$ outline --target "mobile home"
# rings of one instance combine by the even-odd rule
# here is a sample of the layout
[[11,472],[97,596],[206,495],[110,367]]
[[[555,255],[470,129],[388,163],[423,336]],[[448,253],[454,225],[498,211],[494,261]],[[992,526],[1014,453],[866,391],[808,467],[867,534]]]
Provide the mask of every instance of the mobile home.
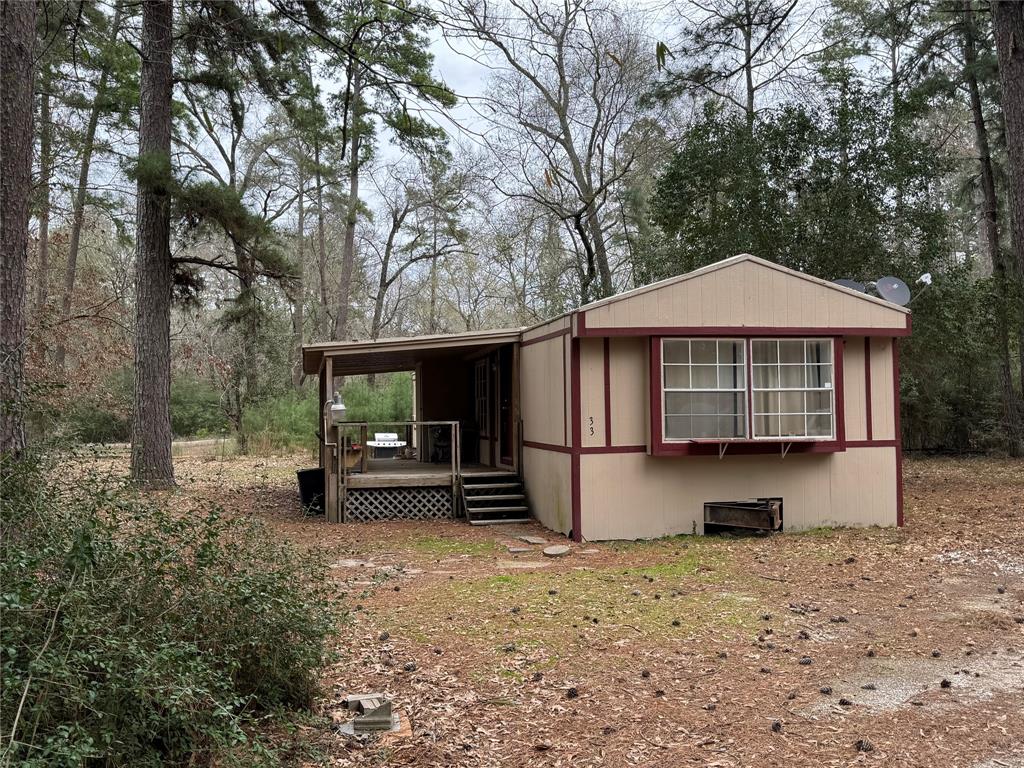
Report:
[[[835,525],[903,525],[897,341],[910,333],[909,309],[745,254],[689,273],[598,301],[533,327],[373,341],[315,344],[304,347],[304,370],[319,377],[323,414],[320,456],[326,479],[328,520],[335,521],[468,516],[470,522],[487,523],[534,517],[546,526],[580,540],[634,539],[705,531],[705,525],[727,522],[730,508],[770,510],[785,531]],[[415,413],[405,429],[399,458],[373,459],[367,446],[374,425],[331,420],[329,403],[335,376],[402,370],[414,371]]]

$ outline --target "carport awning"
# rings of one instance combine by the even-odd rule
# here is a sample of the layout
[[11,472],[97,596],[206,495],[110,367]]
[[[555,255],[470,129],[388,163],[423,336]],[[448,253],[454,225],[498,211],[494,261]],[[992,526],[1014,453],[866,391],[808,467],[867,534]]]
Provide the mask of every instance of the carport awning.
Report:
[[325,357],[332,358],[332,371],[334,375],[354,375],[414,369],[417,363],[425,360],[455,356],[461,357],[488,351],[494,348],[520,340],[522,330],[518,328],[468,332],[459,334],[420,336],[359,341],[318,343],[303,346],[303,372],[308,375],[317,374]]

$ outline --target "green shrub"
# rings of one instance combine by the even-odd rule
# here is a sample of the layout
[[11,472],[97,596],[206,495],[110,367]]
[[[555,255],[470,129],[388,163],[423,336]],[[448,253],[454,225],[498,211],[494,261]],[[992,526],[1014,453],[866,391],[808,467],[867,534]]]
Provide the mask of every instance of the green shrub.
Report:
[[212,435],[224,435],[230,427],[222,405],[221,391],[209,382],[188,373],[178,373],[172,378],[170,400],[170,407],[172,431],[175,437],[206,437]]
[[[250,450],[257,453],[305,448],[312,450],[317,445],[317,433],[320,428],[321,408],[316,390],[311,387],[303,392],[290,392],[262,401],[247,411],[244,422],[250,445]],[[412,415],[412,382],[410,373],[396,373],[378,376],[375,385],[371,386],[365,377],[348,377],[341,392],[347,410],[346,419],[354,421],[378,422],[383,425],[410,420]]]
[[30,461],[2,464],[2,530],[5,546],[0,554],[0,640],[4,744],[0,745],[3,765],[272,765],[276,760],[252,726],[262,713],[307,707],[311,702],[337,616],[320,561],[280,541],[257,521],[227,517],[216,507],[204,513],[175,514],[165,505],[143,502],[97,477],[62,489],[45,482],[43,468]]
[[[127,442],[130,438],[134,384],[132,367],[127,366],[109,376],[97,393],[82,397],[73,397],[64,419],[78,440],[85,443]],[[171,382],[170,409],[172,431],[175,437],[202,437],[225,434],[228,430],[228,423],[221,402],[221,391],[211,383],[187,372],[174,374]]]

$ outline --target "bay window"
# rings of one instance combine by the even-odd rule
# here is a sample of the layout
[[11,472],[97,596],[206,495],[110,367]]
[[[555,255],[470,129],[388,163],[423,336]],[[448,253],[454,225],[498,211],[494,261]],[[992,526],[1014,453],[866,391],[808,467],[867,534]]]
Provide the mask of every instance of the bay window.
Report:
[[835,438],[834,348],[831,338],[696,338],[664,338],[660,339],[661,383],[661,439],[666,443],[741,441],[827,441]]

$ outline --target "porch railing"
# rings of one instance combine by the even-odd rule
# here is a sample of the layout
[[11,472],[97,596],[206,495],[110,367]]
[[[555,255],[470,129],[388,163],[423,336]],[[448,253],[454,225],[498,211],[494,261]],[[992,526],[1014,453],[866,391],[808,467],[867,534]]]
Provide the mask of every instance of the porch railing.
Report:
[[[422,428],[439,427],[448,427],[450,436],[450,466],[453,509],[457,506],[462,481],[461,472],[461,430],[459,421],[414,420],[410,421],[367,422],[355,421],[336,422],[333,426],[337,429],[334,447],[336,458],[336,473],[340,481],[338,504],[341,522],[345,522],[345,503],[351,474],[349,457],[353,452],[353,437],[358,436],[360,472],[366,474],[369,470],[369,452],[367,442],[371,427],[406,427],[408,432],[415,433]],[[429,440],[422,440],[417,434],[416,447],[418,462],[423,460],[422,452],[430,449]],[[407,442],[412,442],[410,433],[407,437]]]

